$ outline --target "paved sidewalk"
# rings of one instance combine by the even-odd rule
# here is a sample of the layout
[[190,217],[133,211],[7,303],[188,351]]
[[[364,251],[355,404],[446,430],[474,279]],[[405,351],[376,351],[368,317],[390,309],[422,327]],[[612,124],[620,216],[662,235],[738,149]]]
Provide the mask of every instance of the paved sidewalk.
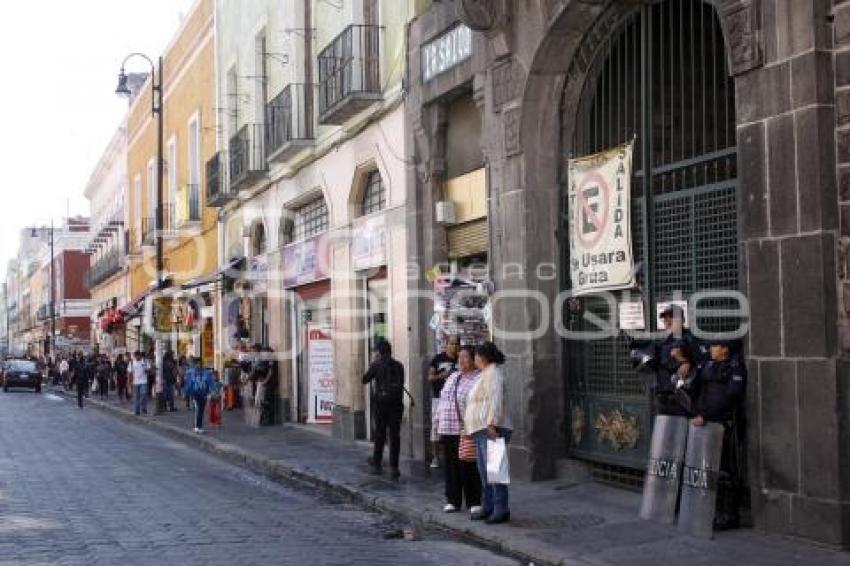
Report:
[[490,526],[469,520],[467,513],[443,514],[443,484],[440,469],[434,473],[417,461],[402,461],[402,479],[396,482],[369,474],[366,460],[370,448],[364,443],[347,443],[296,424],[255,429],[245,425],[240,412],[225,412],[223,428],[198,435],[191,431],[191,413],[181,406],[181,411],[157,416],[135,417],[129,404],[119,405],[114,396],[108,403],[87,399],[87,407],[97,406],[121,418],[143,424],[273,478],[303,481],[346,496],[358,503],[396,513],[413,522],[427,522],[471,538],[487,546],[515,554],[537,564],[607,564],[650,565],[670,563],[725,565],[850,565],[850,554],[748,530],[719,533],[713,542],[682,536],[673,528],[637,519],[640,494],[592,482],[570,483],[562,481],[516,482],[511,487],[512,521],[506,525]]

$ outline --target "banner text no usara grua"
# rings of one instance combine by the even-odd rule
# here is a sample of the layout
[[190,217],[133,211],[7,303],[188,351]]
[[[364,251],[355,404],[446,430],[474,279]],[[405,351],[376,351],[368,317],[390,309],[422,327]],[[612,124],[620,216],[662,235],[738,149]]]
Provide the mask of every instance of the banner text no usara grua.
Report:
[[629,143],[597,154],[569,160],[569,184],[568,188],[570,265],[571,286],[574,293],[578,294],[599,291],[629,288],[634,286],[634,270],[630,219],[632,160],[633,146]]

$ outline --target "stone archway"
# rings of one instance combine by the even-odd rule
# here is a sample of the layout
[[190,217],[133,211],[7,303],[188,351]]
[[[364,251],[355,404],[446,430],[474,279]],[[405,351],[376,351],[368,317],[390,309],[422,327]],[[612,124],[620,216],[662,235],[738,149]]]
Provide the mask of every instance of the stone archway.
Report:
[[[596,48],[624,13],[635,8],[636,2],[616,2],[549,1],[543,8],[547,24],[541,41],[530,51],[515,39],[534,27],[514,20],[503,2],[470,1],[472,9],[460,15],[475,19],[469,23],[482,32],[498,54],[500,47],[512,52],[514,63],[526,77],[518,87],[521,92],[519,104],[507,104],[498,109],[501,134],[497,152],[491,152],[491,166],[495,176],[490,188],[497,196],[491,209],[496,239],[493,245],[501,251],[494,255],[494,269],[498,272],[502,265],[522,265],[527,276],[524,280],[501,282],[504,290],[523,289],[554,299],[560,289],[557,282],[539,280],[533,276],[537,267],[559,257],[558,232],[559,190],[563,148],[561,143],[560,110],[562,102],[571,98],[564,88],[575,88],[578,94]],[[554,473],[556,459],[562,454],[566,430],[562,375],[563,354],[555,331],[510,344],[508,349],[509,371],[523,376],[521,409],[522,430],[513,449],[523,467],[522,472],[534,478],[548,477]],[[712,3],[718,8],[730,59],[729,66],[733,74],[744,72],[761,64],[761,51],[756,42],[757,3],[744,0],[718,0]],[[541,320],[542,315],[535,300],[525,299],[500,312],[494,309],[494,320],[501,328],[526,332]],[[494,65],[494,76],[502,64],[503,58]],[[510,214],[517,210],[525,211],[524,215]],[[492,7],[492,17],[484,17]]]

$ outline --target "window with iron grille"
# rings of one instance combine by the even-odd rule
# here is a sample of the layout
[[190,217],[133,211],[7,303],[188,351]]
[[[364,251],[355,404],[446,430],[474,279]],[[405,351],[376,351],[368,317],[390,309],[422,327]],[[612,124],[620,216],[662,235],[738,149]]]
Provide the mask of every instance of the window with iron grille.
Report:
[[319,197],[297,209],[295,221],[295,241],[300,241],[324,232],[328,230],[329,224],[329,216],[327,206],[323,197]]
[[375,170],[370,172],[366,180],[366,185],[363,193],[363,197],[361,205],[361,214],[365,216],[384,209],[386,204],[386,193],[379,170]]

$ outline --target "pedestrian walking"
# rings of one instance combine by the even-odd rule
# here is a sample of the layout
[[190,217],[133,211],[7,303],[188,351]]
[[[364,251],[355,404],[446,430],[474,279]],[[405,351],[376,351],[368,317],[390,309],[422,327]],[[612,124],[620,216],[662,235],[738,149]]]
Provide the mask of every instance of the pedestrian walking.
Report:
[[381,339],[376,345],[374,359],[362,381],[365,385],[374,382],[373,395],[375,414],[374,446],[373,455],[369,461],[372,473],[379,475],[382,471],[382,465],[384,446],[387,441],[387,433],[389,430],[389,458],[392,478],[396,479],[400,476],[399,465],[400,441],[400,429],[404,408],[403,402],[404,386],[404,365],[392,358],[390,342]]
[[116,382],[116,386],[119,402],[123,402],[128,400],[128,366],[124,359],[123,354],[118,354],[113,365],[113,371],[115,375]]
[[430,468],[439,468],[439,454],[441,447],[438,417],[441,391],[449,376],[455,373],[460,342],[457,336],[449,336],[446,343],[444,350],[432,358],[428,373],[428,379],[431,389],[431,421],[430,438],[432,449],[432,459]]
[[463,415],[466,408],[468,395],[479,379],[479,372],[475,367],[473,346],[464,346],[459,349],[458,360],[458,369],[450,375],[442,389],[439,401],[438,423],[444,458],[445,491],[446,501],[444,512],[450,513],[463,509],[464,499],[471,514],[481,512],[481,481],[478,471],[473,439],[464,432]]
[[214,386],[211,370],[200,367],[200,358],[192,358],[192,366],[187,370],[186,389],[187,396],[191,398],[195,409],[194,433],[203,433],[203,423],[204,413],[208,397],[213,390]]
[[96,376],[98,391],[101,400],[108,400],[109,386],[112,370],[107,357],[104,355],[98,359],[96,369]]
[[173,351],[169,350],[164,354],[163,361],[163,396],[166,410],[172,412],[176,411],[174,400],[175,390],[177,383],[177,375],[178,371],[177,364]]
[[488,481],[487,464],[488,439],[504,438],[505,442],[509,442],[512,430],[507,401],[505,378],[499,366],[505,362],[504,354],[491,342],[486,342],[476,349],[475,365],[481,372],[479,379],[468,395],[464,421],[465,430],[474,437],[477,453],[478,470],[481,480],[483,499],[480,511],[472,515],[472,520],[484,520],[489,524],[503,523],[510,520],[508,484],[492,484]]
[[79,359],[75,365],[74,374],[75,383],[77,391],[77,401],[79,409],[83,409],[84,399],[87,395],[89,386],[89,374],[84,360]]
[[59,363],[59,367],[60,379],[63,387],[67,390],[69,387],[69,376],[70,366],[67,358],[63,356],[63,357]]
[[213,381],[210,392],[208,406],[209,404],[209,420],[211,425],[220,427],[222,422],[223,386],[219,374],[215,369],[212,373]]
[[135,415],[147,414],[147,391],[149,364],[143,357],[140,351],[134,352],[134,359],[130,365],[130,372],[132,376],[133,384],[134,410]]

